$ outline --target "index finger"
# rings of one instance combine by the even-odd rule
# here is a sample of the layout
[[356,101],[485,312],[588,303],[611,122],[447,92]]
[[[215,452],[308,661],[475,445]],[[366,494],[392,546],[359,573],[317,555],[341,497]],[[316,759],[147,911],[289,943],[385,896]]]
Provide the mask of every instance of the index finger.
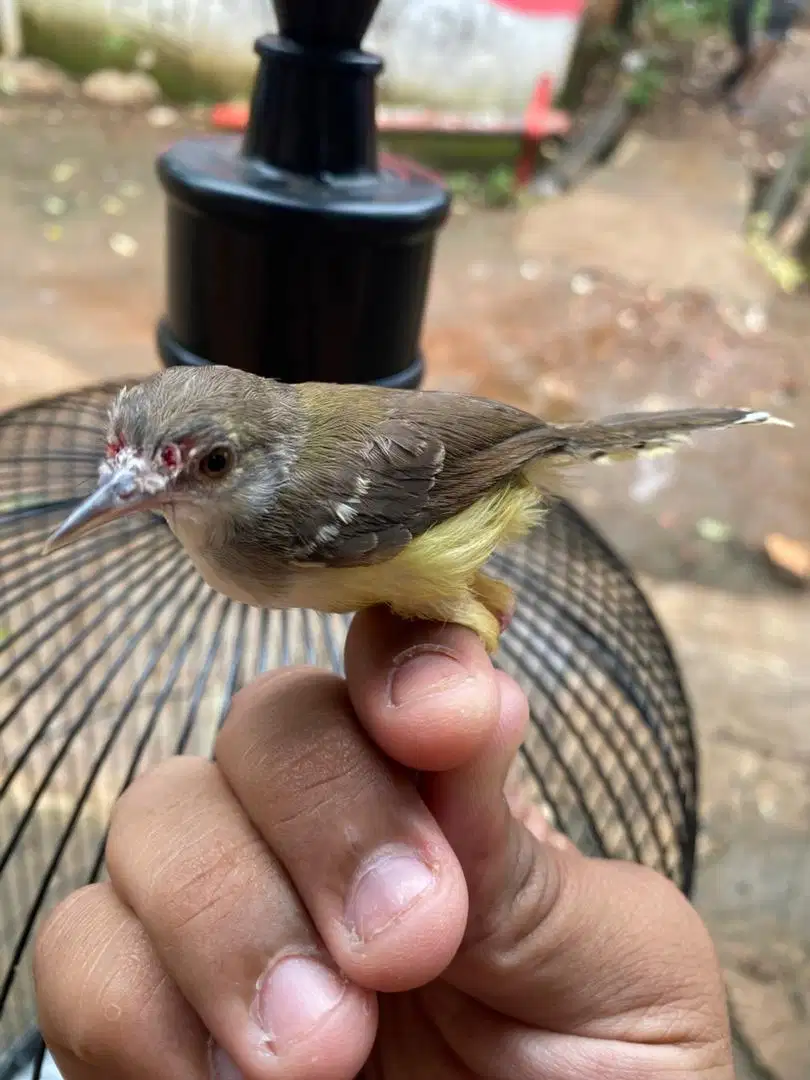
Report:
[[481,641],[472,631],[453,625],[401,619],[382,607],[360,611],[351,624],[345,648],[346,677],[352,705],[361,723],[386,755],[404,766],[422,771],[442,771],[463,765],[485,744],[498,723],[500,697],[495,671]]

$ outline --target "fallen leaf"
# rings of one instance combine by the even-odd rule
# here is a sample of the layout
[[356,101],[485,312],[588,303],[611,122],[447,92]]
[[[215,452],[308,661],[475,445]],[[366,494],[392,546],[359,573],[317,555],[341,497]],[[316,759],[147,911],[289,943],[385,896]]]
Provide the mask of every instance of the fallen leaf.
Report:
[[179,114],[177,110],[167,106],[158,105],[150,109],[146,115],[147,122],[151,127],[162,128],[172,126],[179,120]]
[[697,522],[696,528],[699,536],[706,541],[713,543],[723,543],[730,539],[732,531],[730,526],[720,521],[710,518],[704,518]]
[[578,296],[586,296],[591,294],[594,290],[594,284],[593,280],[589,275],[582,273],[577,273],[571,278],[570,285],[571,292]]
[[115,216],[123,214],[125,210],[125,206],[122,200],[116,196],[106,195],[101,201],[100,206],[104,213]]
[[57,196],[47,196],[43,202],[43,208],[46,213],[51,216],[59,216],[65,213],[67,206],[65,200]]
[[786,571],[796,578],[806,581],[810,581],[810,544],[802,541],[792,539],[781,534],[774,533],[767,536],[764,542],[765,551],[772,562],[781,569]]
[[71,179],[76,173],[78,168],[74,162],[69,161],[65,161],[54,166],[51,172],[51,180],[55,183],[65,183]]
[[119,189],[119,193],[122,197],[130,199],[132,198],[136,198],[143,193],[143,186],[138,183],[133,183],[131,182],[122,184]]
[[109,244],[110,248],[118,255],[126,258],[131,257],[138,251],[138,244],[136,240],[130,236],[121,233],[117,233],[110,237]]

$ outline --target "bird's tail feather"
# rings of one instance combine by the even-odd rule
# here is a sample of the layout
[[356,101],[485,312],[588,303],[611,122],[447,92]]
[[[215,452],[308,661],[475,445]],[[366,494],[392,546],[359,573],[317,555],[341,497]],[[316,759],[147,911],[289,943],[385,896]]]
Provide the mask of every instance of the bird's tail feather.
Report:
[[695,408],[681,410],[619,414],[596,421],[558,425],[540,422],[464,460],[463,467],[454,473],[452,489],[454,502],[476,498],[497,479],[520,473],[531,485],[544,492],[559,491],[562,482],[560,467],[589,462],[608,462],[668,452],[689,441],[689,434],[696,430],[771,423],[790,427],[794,425],[771,416],[768,412],[735,408]]
[[719,429],[748,424],[772,424],[790,427],[794,426],[764,411],[738,408],[695,408],[644,413],[628,413],[609,416],[595,422],[555,426],[556,445],[550,445],[545,453],[541,450],[539,456],[559,464],[581,461],[606,461],[623,460],[641,455],[672,451],[682,444],[691,442],[689,433],[703,429]]

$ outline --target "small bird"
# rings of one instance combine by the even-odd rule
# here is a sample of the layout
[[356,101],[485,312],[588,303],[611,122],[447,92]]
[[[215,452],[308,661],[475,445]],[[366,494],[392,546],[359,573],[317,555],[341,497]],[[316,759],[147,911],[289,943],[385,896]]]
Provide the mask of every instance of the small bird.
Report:
[[546,497],[554,494],[556,470],[562,465],[618,459],[673,449],[693,430],[768,423],[786,424],[766,412],[735,408],[701,408],[609,416],[597,422],[550,424],[512,406],[456,393],[314,383],[289,385],[221,365],[194,368],[174,367],[119,393],[111,408],[98,487],[47,540],[50,551],[120,516],[146,510],[161,513],[203,578],[214,589],[236,601],[268,608],[298,607],[343,613],[382,603],[404,617],[459,624],[475,631],[492,653],[514,610],[514,596],[507,585],[481,572],[497,547],[526,534],[540,519]]

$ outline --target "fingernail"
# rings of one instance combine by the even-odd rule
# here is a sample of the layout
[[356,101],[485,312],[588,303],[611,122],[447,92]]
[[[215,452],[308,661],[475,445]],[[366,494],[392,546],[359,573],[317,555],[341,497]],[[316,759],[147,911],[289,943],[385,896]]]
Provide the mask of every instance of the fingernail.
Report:
[[244,1080],[244,1076],[226,1052],[221,1048],[212,1044],[209,1052],[211,1080]]
[[258,1022],[270,1038],[272,1049],[278,1054],[313,1030],[323,1018],[337,1006],[345,993],[346,983],[321,963],[306,957],[288,957],[275,964],[261,981],[255,1001],[255,1012]]
[[456,688],[472,677],[470,673],[451,651],[440,646],[427,644],[420,644],[403,651],[395,660],[389,684],[389,700],[391,705],[396,707],[405,703],[441,694]]
[[369,865],[362,869],[354,884],[347,907],[346,918],[349,929],[362,941],[367,942],[384,930],[399,917],[409,910],[421,895],[435,884],[434,874],[417,856],[406,849],[394,849],[378,855]]

